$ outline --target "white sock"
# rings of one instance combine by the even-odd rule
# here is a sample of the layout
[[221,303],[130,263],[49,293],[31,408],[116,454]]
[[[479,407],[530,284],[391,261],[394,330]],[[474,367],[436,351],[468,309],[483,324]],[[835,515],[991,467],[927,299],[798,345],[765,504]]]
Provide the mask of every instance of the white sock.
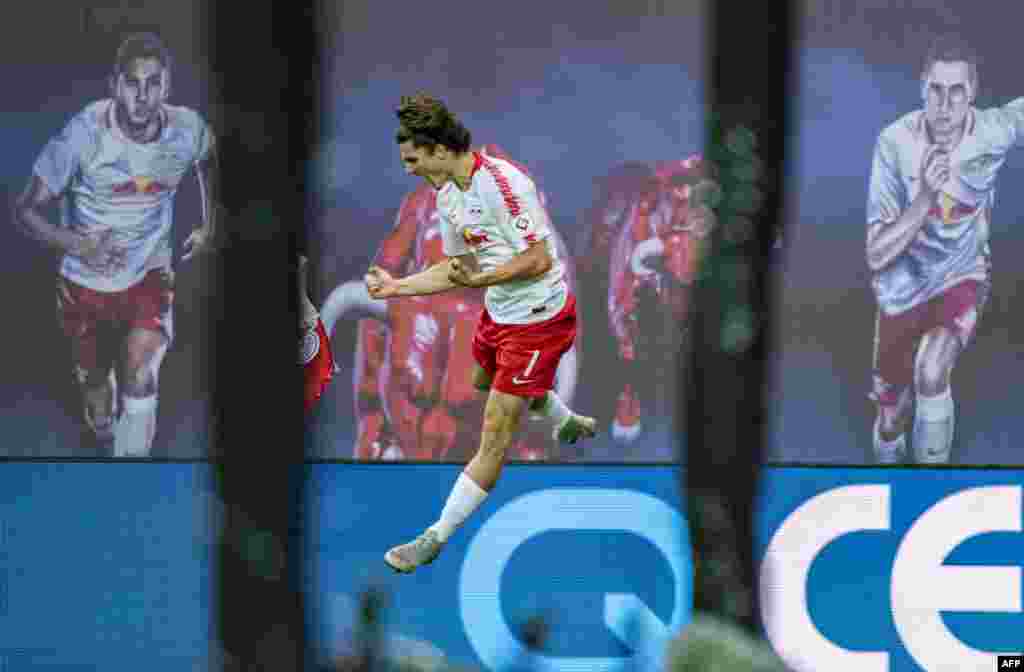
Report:
[[882,438],[880,429],[881,415],[876,420],[874,427],[874,444],[876,461],[881,464],[893,464],[901,462],[904,459],[906,450],[906,438],[905,434],[900,434],[897,438],[890,440],[886,440]]
[[948,386],[944,392],[933,397],[917,395],[913,435],[913,447],[917,463],[934,464],[949,463],[954,433],[955,405],[951,394],[951,390]]
[[543,406],[539,409],[532,411],[533,416],[539,418],[543,418],[552,424],[555,429],[559,428],[566,420],[572,416],[572,412],[557,395],[554,391],[548,391],[545,396]]
[[113,451],[115,457],[149,457],[155,432],[157,404],[157,395],[148,397],[138,398],[125,396],[122,400],[122,414],[115,426]]
[[429,528],[434,531],[442,542],[446,541],[463,522],[477,509],[484,500],[488,493],[473,481],[464,471],[457,480],[437,522]]

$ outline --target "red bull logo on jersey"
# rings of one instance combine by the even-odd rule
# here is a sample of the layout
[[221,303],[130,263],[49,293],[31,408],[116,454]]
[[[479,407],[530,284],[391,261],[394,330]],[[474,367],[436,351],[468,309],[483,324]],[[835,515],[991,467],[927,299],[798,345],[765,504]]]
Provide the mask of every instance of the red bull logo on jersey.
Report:
[[167,190],[167,186],[160,182],[144,176],[135,177],[130,180],[113,186],[113,193],[121,195],[156,194]]
[[465,241],[471,246],[477,246],[490,241],[489,237],[486,233],[479,229],[474,230],[468,228],[463,230],[463,236]]
[[977,206],[971,206],[961,203],[947,194],[942,193],[939,204],[933,206],[929,212],[930,216],[941,221],[947,225],[961,222],[964,219],[973,216],[978,209]]

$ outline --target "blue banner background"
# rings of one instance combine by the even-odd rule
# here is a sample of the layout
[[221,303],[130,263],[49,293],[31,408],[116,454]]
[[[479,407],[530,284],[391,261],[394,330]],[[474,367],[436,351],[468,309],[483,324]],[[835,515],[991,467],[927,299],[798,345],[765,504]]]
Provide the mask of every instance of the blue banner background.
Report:
[[[383,553],[392,546],[410,540],[435,521],[461,468],[451,465],[413,464],[372,465],[326,464],[315,467],[312,504],[313,564],[321,602],[313,626],[322,633],[324,650],[344,650],[346,632],[351,630],[353,605],[362,589],[375,584],[391,595],[386,620],[388,633],[434,644],[455,662],[483,663],[469,640],[460,615],[466,595],[460,597],[460,581],[489,568],[467,570],[466,555],[474,538],[503,507],[522,497],[561,488],[606,489],[601,502],[579,505],[578,516],[584,526],[614,527],[613,519],[625,512],[641,527],[649,525],[653,536],[672,537],[682,551],[674,560],[684,573],[682,616],[688,622],[692,601],[690,548],[684,525],[669,530],[633,507],[622,509],[618,494],[650,496],[681,513],[678,469],[671,467],[627,467],[510,465],[505,468],[500,483],[476,513],[452,536],[438,560],[410,575],[394,575],[383,562]],[[671,563],[650,540],[627,532],[575,529],[543,531],[514,549],[498,586],[502,613],[510,629],[536,613],[550,614],[552,630],[547,653],[554,658],[592,658],[590,669],[620,669],[621,664],[600,659],[624,659],[631,650],[614,636],[602,618],[606,593],[634,593],[663,623],[670,623],[675,609]],[[541,530],[563,512],[539,510],[515,520],[513,535],[527,528]],[[493,543],[483,541],[479,554],[483,564],[501,562]],[[482,623],[473,623],[482,638],[499,637]],[[491,596],[468,597],[488,601]]]

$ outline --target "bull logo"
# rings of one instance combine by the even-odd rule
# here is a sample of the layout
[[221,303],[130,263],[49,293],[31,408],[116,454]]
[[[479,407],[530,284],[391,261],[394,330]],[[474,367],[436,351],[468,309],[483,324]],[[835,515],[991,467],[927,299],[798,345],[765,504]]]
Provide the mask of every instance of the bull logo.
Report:
[[160,182],[144,176],[137,176],[126,182],[114,185],[113,190],[115,194],[127,195],[144,194],[153,194],[166,191],[167,187]]
[[463,235],[464,239],[469,245],[474,247],[486,242],[489,242],[489,238],[487,234],[480,229],[474,230],[468,228],[463,230]]

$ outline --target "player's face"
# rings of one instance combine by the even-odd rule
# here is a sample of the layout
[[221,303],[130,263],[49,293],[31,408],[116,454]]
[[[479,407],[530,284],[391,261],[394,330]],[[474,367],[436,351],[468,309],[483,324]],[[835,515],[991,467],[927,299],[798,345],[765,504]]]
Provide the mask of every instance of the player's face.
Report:
[[126,117],[132,124],[140,126],[150,124],[166,99],[166,70],[157,59],[148,59],[137,59],[119,76],[117,84],[117,99]]
[[924,91],[925,116],[931,132],[940,143],[952,136],[964,123],[973,99],[973,93],[970,78],[970,69],[966,62],[948,62],[938,61],[934,65],[923,83]]
[[437,146],[432,151],[425,147],[415,147],[411,140],[399,145],[400,158],[407,173],[425,178],[443,173],[445,166],[442,155],[443,147]]

